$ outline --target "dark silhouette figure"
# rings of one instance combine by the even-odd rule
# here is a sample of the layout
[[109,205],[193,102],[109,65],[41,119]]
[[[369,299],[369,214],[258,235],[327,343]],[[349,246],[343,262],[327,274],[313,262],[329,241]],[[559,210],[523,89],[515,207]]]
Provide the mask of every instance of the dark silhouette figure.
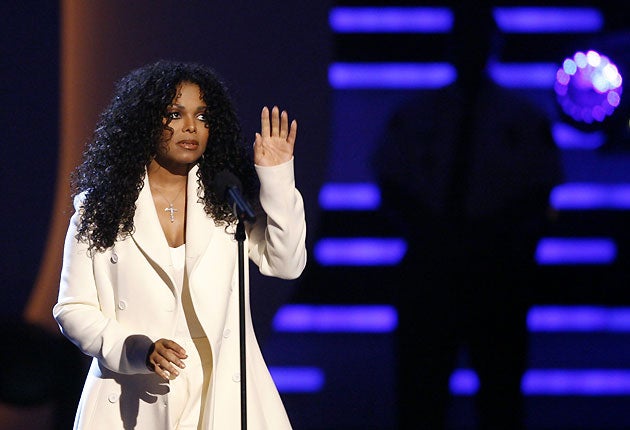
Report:
[[375,158],[375,171],[382,191],[383,209],[398,223],[408,242],[408,250],[399,272],[397,306],[399,314],[398,341],[398,399],[400,428],[435,430],[447,428],[449,400],[449,377],[456,367],[463,347],[481,383],[476,396],[479,429],[524,429],[521,378],[526,366],[527,340],[526,315],[530,301],[528,296],[536,282],[535,247],[549,219],[549,192],[561,179],[559,160],[546,115],[528,101],[495,84],[486,76],[485,67],[495,32],[490,11],[476,5],[474,11],[456,10],[451,52],[459,76],[454,84],[439,90],[431,90],[394,112]]

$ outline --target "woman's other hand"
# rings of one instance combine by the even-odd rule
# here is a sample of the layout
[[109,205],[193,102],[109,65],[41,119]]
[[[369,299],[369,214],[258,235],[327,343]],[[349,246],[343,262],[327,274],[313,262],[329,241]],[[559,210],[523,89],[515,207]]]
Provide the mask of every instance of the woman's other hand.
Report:
[[147,356],[147,367],[166,380],[175,379],[179,374],[178,368],[185,369],[185,364],[182,360],[187,358],[186,351],[180,345],[173,341],[166,339],[158,339],[151,347]]
[[254,161],[256,165],[263,166],[273,166],[281,164],[290,160],[293,156],[294,147],[297,131],[297,121],[293,120],[289,126],[288,112],[284,111],[280,112],[278,107],[274,106],[271,111],[271,116],[269,110],[266,106],[262,109],[261,116],[261,132],[256,134],[254,145]]

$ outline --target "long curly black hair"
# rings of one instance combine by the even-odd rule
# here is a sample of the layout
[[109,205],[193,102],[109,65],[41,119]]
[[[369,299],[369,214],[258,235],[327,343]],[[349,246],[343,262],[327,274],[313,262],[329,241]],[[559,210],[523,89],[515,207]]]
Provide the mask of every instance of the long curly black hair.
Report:
[[199,198],[203,200],[205,211],[219,224],[227,225],[236,221],[229,204],[213,192],[212,182],[216,174],[226,168],[241,180],[245,197],[257,203],[258,179],[254,169],[252,156],[244,144],[236,112],[225,85],[212,68],[199,64],[161,60],[132,71],[118,82],[110,105],[101,113],[92,137],[85,149],[82,162],[72,174],[72,196],[85,192],[77,239],[88,242],[90,250],[102,251],[112,246],[116,240],[132,233],[136,201],[143,186],[146,167],[156,155],[165,129],[170,129],[163,119],[167,117],[167,106],[173,102],[179,83],[188,82],[199,85],[202,99],[207,105],[208,126],[210,131],[206,150],[198,161]]

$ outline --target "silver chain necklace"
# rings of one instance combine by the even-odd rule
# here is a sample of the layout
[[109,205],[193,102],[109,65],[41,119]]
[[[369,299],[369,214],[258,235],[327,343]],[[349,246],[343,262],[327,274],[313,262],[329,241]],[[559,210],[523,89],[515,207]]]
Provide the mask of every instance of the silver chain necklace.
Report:
[[181,191],[185,188],[185,184],[179,191],[173,200],[171,201],[168,199],[166,197],[161,191],[156,188],[155,189],[169,204],[169,206],[165,208],[164,209],[165,212],[169,212],[170,222],[174,224],[175,218],[175,212],[178,212],[178,209],[174,207],[173,202],[178,198],[181,193]]

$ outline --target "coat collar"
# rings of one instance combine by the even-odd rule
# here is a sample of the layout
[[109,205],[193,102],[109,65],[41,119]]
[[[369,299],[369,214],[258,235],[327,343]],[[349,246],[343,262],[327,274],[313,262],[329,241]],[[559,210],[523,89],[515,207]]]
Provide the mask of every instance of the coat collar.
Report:
[[[172,265],[169,247],[164,234],[160,225],[150,189],[148,176],[145,171],[144,184],[137,199],[134,220],[134,228],[133,239],[145,255],[168,272],[168,268]],[[198,260],[208,246],[215,227],[213,219],[204,212],[197,176],[198,166],[194,166],[189,172],[187,184],[186,239],[186,256],[188,272],[195,267]]]
[[211,216],[206,213],[204,209],[204,203],[201,197],[203,189],[197,176],[198,168],[196,164],[190,171],[188,175],[187,190],[187,208],[186,231],[186,256],[187,270],[189,275],[196,266],[199,259],[208,246],[215,230],[215,223]]

